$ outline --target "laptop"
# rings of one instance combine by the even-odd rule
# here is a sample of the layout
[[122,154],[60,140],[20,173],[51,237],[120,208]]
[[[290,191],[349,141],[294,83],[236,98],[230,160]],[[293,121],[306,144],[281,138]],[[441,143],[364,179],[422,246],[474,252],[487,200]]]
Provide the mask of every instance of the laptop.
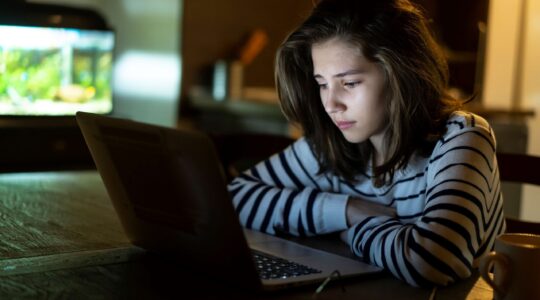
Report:
[[227,189],[224,173],[215,149],[209,137],[200,132],[175,129],[83,112],[77,112],[76,119],[124,230],[131,243],[153,252],[165,255],[181,265],[235,284],[240,287],[261,290],[272,290],[324,281],[338,271],[341,278],[379,273],[382,269],[359,261],[301,245],[285,239],[242,228]]

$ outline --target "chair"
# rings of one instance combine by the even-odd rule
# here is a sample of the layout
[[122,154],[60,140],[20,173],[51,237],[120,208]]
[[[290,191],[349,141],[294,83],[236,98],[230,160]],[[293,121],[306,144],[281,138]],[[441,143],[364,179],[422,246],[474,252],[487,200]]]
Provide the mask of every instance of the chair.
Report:
[[[535,185],[536,186],[540,186],[540,157],[523,154],[497,153],[497,157],[501,181]],[[506,218],[507,232],[515,232],[540,234],[540,223],[530,222],[507,216]]]
[[293,138],[282,135],[259,133],[228,133],[226,134],[210,134],[210,137],[213,141],[225,171],[228,181],[237,176],[243,171],[249,168],[259,162],[282,150],[294,142]]

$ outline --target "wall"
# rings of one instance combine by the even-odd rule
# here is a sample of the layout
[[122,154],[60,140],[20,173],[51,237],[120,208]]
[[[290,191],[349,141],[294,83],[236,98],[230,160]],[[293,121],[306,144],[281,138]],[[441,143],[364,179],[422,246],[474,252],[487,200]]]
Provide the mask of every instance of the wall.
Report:
[[508,109],[512,107],[514,92],[514,84],[516,63],[516,59],[518,52],[518,37],[520,10],[519,0],[515,1],[499,0],[491,0],[489,6],[486,52],[483,93],[483,104],[489,108]]
[[[192,87],[199,85],[209,85],[211,81],[210,75],[213,64],[219,59],[230,59],[234,57],[250,32],[255,29],[263,29],[268,36],[268,43],[259,54],[244,70],[244,86],[274,87],[273,70],[274,55],[278,47],[289,31],[302,21],[312,8],[312,0],[263,0],[228,0],[224,1],[216,0],[193,0],[184,2],[184,9],[182,31],[183,42],[182,53],[184,61],[183,68],[183,80],[182,95],[187,95]],[[187,103],[183,101],[182,105]]]
[[115,30],[117,34],[116,64],[113,77],[114,82],[115,110],[114,115],[131,119],[168,126],[176,126],[181,76],[180,43],[180,23],[182,8],[182,0],[32,0],[32,2],[61,4],[93,8],[102,13],[108,22]]

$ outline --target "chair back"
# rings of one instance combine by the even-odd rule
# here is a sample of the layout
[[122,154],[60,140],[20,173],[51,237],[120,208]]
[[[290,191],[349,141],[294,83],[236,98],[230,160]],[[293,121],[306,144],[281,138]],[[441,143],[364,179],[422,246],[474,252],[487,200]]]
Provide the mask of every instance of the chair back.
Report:
[[228,180],[230,180],[252,166],[261,161],[282,150],[294,142],[293,138],[286,136],[272,134],[258,133],[228,133],[226,134],[211,134],[210,136],[215,145],[226,175]]
[[[540,157],[523,154],[505,153],[497,153],[497,157],[501,181],[535,185],[536,186],[540,186]],[[540,234],[540,223],[525,221],[515,218],[506,216],[507,232],[515,232]]]

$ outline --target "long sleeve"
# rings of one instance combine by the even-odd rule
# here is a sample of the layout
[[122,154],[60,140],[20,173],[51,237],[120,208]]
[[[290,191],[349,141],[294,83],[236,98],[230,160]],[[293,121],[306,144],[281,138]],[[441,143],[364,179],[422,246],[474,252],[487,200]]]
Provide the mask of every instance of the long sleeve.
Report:
[[237,213],[243,226],[272,234],[279,232],[302,236],[309,236],[328,233],[347,229],[345,208],[349,196],[333,192],[333,183],[331,179],[323,175],[318,175],[318,164],[307,142],[302,138],[297,141],[283,151],[258,164],[245,172],[231,182],[228,187]]
[[404,222],[398,218],[380,217],[372,217],[350,228],[348,232],[348,240],[354,253],[368,262],[385,268],[398,277],[413,285],[425,286],[434,285],[446,285],[459,279],[469,277],[479,258],[492,249],[495,237],[504,231],[504,221],[502,199],[495,149],[495,138],[486,121],[471,114],[466,118],[459,118],[449,121],[449,127],[458,128],[446,135],[437,143],[424,171],[426,185],[423,191],[425,198],[423,208],[412,222]]

